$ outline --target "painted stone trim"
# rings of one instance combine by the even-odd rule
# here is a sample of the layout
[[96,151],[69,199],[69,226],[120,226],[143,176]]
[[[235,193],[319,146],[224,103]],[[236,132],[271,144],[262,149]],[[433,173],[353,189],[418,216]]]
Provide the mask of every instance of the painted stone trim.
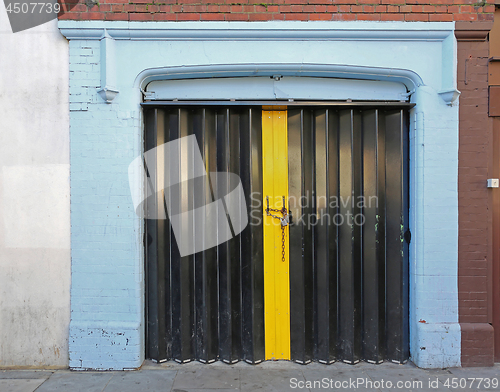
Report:
[[263,41],[304,39],[309,40],[368,40],[372,41],[383,40],[400,40],[404,39],[436,41],[442,41],[450,36],[450,32],[454,27],[454,23],[424,23],[420,22],[410,23],[403,23],[390,21],[382,22],[324,22],[316,21],[313,28],[310,22],[293,21],[285,22],[256,22],[252,23],[238,22],[208,22],[204,23],[194,22],[179,23],[175,22],[93,21],[66,21],[62,20],[58,23],[61,33],[68,39],[101,39],[105,34],[117,40],[165,40],[196,41],[226,40],[249,41],[258,40]]
[[[427,30],[439,30],[444,37],[433,41],[418,37],[414,40],[380,39],[333,39],[283,40],[278,55],[271,40],[253,38],[244,42],[225,40],[190,40],[190,51],[186,53],[184,40],[153,39],[151,30],[147,39],[115,39],[116,87],[120,92],[109,105],[95,92],[101,87],[100,69],[101,57],[99,37],[88,39],[70,38],[70,83],[72,238],[72,312],[70,350],[70,367],[77,369],[121,369],[140,366],[144,356],[143,222],[134,215],[127,178],[128,164],[142,152],[142,123],[140,75],[145,70],[186,65],[205,66],[212,64],[248,64],[250,56],[254,64],[286,64],[307,63],[409,70],[419,75],[424,84],[417,87],[410,100],[416,104],[410,114],[410,142],[411,156],[410,215],[412,238],[410,249],[410,342],[413,361],[420,367],[460,366],[460,328],[458,322],[457,265],[458,210],[457,193],[458,151],[458,107],[456,102],[450,106],[440,96],[438,92],[456,90],[456,45],[452,24],[411,24],[390,22],[390,29],[422,37]],[[380,24],[354,23],[345,25],[347,29],[364,30],[365,38],[371,31],[385,28]],[[95,25],[89,22],[59,21],[62,32],[76,29]],[[342,30],[343,23],[318,24],[318,29]],[[104,28],[109,31],[121,25],[110,22],[96,22],[97,30]],[[202,23],[198,28],[219,28],[217,24]],[[260,26],[262,36],[276,27],[271,23],[268,30]],[[295,25],[283,22],[279,28],[290,29]],[[238,24],[225,24],[226,29],[239,29]],[[112,330],[112,337],[102,335],[106,328]],[[405,56],[391,56],[394,51],[404,52]],[[117,354],[113,350],[118,343],[122,350]],[[308,28],[314,32],[316,24],[309,23]],[[344,50],[345,44],[356,50]],[[127,339],[135,344],[123,344]]]

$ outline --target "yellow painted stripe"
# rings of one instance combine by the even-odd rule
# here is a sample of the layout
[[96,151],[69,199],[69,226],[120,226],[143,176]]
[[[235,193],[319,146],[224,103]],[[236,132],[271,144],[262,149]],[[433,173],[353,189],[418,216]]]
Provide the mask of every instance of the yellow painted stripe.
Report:
[[[289,229],[285,227],[285,262],[282,261],[282,232],[280,223],[277,219],[267,216],[264,211],[264,292],[265,330],[265,353],[266,359],[290,359],[290,322],[289,271],[289,241],[288,237]],[[262,113],[263,150],[263,196],[264,210],[267,206],[266,196],[269,196],[269,202],[270,208],[281,209],[283,205],[283,195],[288,201],[288,169],[287,114],[286,110],[274,111],[264,111]]]

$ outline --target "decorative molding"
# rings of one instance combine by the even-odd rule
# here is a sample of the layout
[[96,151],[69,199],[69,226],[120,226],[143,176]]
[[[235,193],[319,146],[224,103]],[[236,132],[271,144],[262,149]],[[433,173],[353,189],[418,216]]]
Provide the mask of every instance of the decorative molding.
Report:
[[[100,94],[107,102],[111,102],[118,92],[113,81],[114,70],[114,41],[127,40],[212,41],[256,41],[292,40],[311,41],[333,40],[372,41],[433,41],[442,43],[443,49],[454,51],[454,34],[455,22],[341,22],[337,21],[323,22],[278,21],[273,22],[158,22],[101,21],[78,21],[60,20],[58,24],[60,31],[69,40],[101,40],[101,51],[104,47],[105,68],[102,73]],[[149,69],[142,72],[134,84],[144,90],[149,81],[164,79],[184,79],[259,76],[302,76],[402,82],[411,93],[424,82],[414,71],[402,69],[367,67],[337,64],[333,65],[317,64],[237,64],[233,65],[213,65],[186,67],[176,67]],[[459,31],[457,37],[486,37],[484,30],[491,23],[469,23],[465,24],[456,22],[468,35]],[[450,91],[455,88],[453,81],[443,80],[442,90]],[[439,96],[449,98],[446,93]]]
[[266,64],[227,64],[192,66],[151,68],[143,71],[135,78],[134,86],[145,90],[148,83],[155,80],[168,80],[233,77],[266,76],[272,77],[278,74],[282,76],[298,76],[352,79],[399,82],[405,84],[409,91],[413,91],[424,83],[418,74],[410,70],[403,69],[389,68],[326,64],[282,63],[268,63]]
[[450,90],[442,91],[438,92],[438,94],[443,100],[447,105],[452,106],[456,101],[461,93],[461,92],[455,89]]
[[101,88],[98,91],[99,94],[106,103],[111,103],[118,93],[119,92],[116,86],[115,42],[115,41],[108,33],[105,29],[100,38],[100,83]]
[[61,32],[67,39],[79,39],[92,40],[100,39],[106,30],[111,38],[118,40],[199,40],[203,41],[218,40],[230,40],[234,41],[257,40],[374,40],[444,41],[453,31],[453,22],[414,22],[410,23],[400,22],[301,22],[295,21],[263,22],[140,22],[114,21],[72,21],[62,20],[57,23]]
[[97,92],[106,103],[111,103],[112,101],[116,96],[119,92],[117,89],[110,88],[106,87],[99,89]]
[[489,32],[493,26],[493,22],[456,22],[455,27],[455,36],[458,41],[484,41],[487,39]]

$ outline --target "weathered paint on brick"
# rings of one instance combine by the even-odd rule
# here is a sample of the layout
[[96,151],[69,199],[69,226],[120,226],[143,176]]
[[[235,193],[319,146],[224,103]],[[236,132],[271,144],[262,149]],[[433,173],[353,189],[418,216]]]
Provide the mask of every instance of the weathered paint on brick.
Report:
[[[412,232],[411,257],[411,307],[410,312],[412,359],[421,367],[460,366],[460,329],[458,323],[457,274],[457,230],[458,106],[447,106],[438,94],[444,88],[453,88],[456,82],[455,70],[456,46],[452,35],[453,25],[444,24],[394,24],[390,28],[414,30],[441,29],[449,32],[451,38],[436,42],[425,40],[405,41],[377,39],[369,42],[336,40],[283,41],[278,54],[272,41],[190,41],[190,51],[185,50],[186,43],[182,41],[154,41],[116,40],[117,86],[119,93],[111,104],[106,104],[97,93],[99,82],[99,67],[86,67],[99,63],[99,41],[71,39],[70,44],[70,99],[75,108],[71,113],[72,275],[72,317],[70,333],[70,366],[76,368],[117,369],[140,366],[144,353],[143,333],[144,313],[143,255],[141,220],[133,214],[127,175],[127,169],[132,157],[142,153],[141,92],[134,85],[135,78],[146,68],[165,66],[244,63],[250,60],[257,63],[276,62],[277,54],[283,64],[299,62],[358,65],[410,69],[418,73],[426,85],[418,87],[411,100],[418,105],[411,111],[411,228]],[[367,30],[387,28],[379,23],[367,22],[349,26]],[[338,29],[342,25],[327,21],[329,29]],[[277,28],[271,21],[260,29]],[[392,56],[395,51],[404,51],[405,56]],[[74,22],[75,28],[81,28],[83,22]],[[73,22],[59,21],[66,27]],[[286,22],[278,22],[280,27],[287,27]],[[326,22],[317,22],[323,30]],[[203,23],[203,28],[210,28],[210,23]],[[226,28],[240,28],[229,23]]]
[[103,0],[94,5],[89,2],[81,2],[68,12],[61,15],[59,19],[76,20],[119,20],[142,21],[168,20],[173,21],[244,21],[299,20],[364,20],[431,21],[478,21],[493,20],[494,1],[488,0],[483,5],[474,0],[314,0],[274,0],[270,1],[256,0],[223,1],[217,0]]
[[70,348],[70,367],[88,369],[113,369],[136,368],[141,365],[144,356],[142,326],[142,309],[143,293],[138,283],[142,281],[142,272],[138,265],[141,259],[141,250],[138,246],[139,227],[130,201],[127,167],[131,160],[139,154],[136,128],[130,112],[119,110],[119,106],[105,104],[97,93],[100,82],[100,58],[99,41],[72,41],[70,43],[70,84],[71,158],[72,280],[71,295],[72,315],[69,334]]

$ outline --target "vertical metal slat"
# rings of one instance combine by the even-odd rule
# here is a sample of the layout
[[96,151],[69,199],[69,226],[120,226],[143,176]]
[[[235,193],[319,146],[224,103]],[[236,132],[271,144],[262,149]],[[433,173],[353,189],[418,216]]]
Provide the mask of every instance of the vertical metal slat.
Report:
[[328,153],[329,141],[328,110],[319,110],[314,113],[315,149],[315,214],[318,221],[315,226],[314,239],[315,256],[314,261],[314,325],[315,347],[315,358],[324,363],[330,363],[333,359],[330,355],[330,347],[332,343],[330,339],[330,314],[331,308],[329,291],[331,286],[330,275],[329,244],[330,220],[329,212]]
[[[233,238],[218,246],[219,274],[219,340],[220,344],[219,355],[224,362],[232,363],[238,361],[240,357],[240,344],[239,337],[241,333],[239,319],[240,298],[239,293],[239,238]],[[231,121],[230,109],[224,109],[217,113],[217,124],[216,128],[217,138],[217,171],[229,173],[236,164],[239,151],[231,155],[231,146],[239,142],[238,137],[230,134],[234,126]],[[221,199],[230,192],[227,182],[221,182],[213,186],[216,190],[216,199]],[[225,211],[227,215],[227,207],[223,201]],[[238,128],[233,131],[238,132]]]
[[[195,310],[196,320],[195,324],[196,344],[196,358],[205,364],[215,361],[217,357],[217,284],[216,255],[214,247],[195,253]],[[212,163],[210,159],[211,152],[210,145],[210,137],[214,136],[215,121],[212,111],[205,109],[199,109],[193,113],[193,131],[197,138],[199,148],[208,173],[210,172]],[[214,201],[208,175],[207,177],[197,179],[200,192],[194,192],[195,206],[206,205]],[[201,217],[201,222],[195,222],[196,231],[203,239],[207,238],[207,228],[205,222],[205,217]]]
[[379,135],[378,128],[378,110],[370,110],[363,113],[363,181],[362,200],[364,207],[364,224],[362,228],[362,236],[363,258],[362,263],[363,285],[363,358],[369,362],[378,363],[383,360],[383,348],[384,324],[383,311],[385,307],[385,299],[383,295],[385,284],[385,276],[380,273],[380,264],[384,264],[384,258],[380,259],[378,251],[380,243],[379,223],[381,212],[378,207],[379,196],[378,187],[379,183],[378,170],[379,159],[378,142]]
[[261,115],[260,111],[249,108],[242,113],[240,119],[240,174],[249,216],[249,224],[241,233],[241,260],[242,334],[242,358],[249,363],[257,363],[263,360],[265,355],[264,351],[263,276],[262,263],[263,257],[262,226],[258,224],[263,215],[263,210],[260,198],[262,191],[262,166]]
[[340,168],[339,159],[339,112],[330,109],[327,114],[328,122],[328,177],[327,175],[329,201],[328,206],[328,210],[330,217],[329,240],[328,244],[329,290],[328,294],[329,298],[329,326],[330,340],[329,357],[331,362],[339,357],[338,330],[339,332],[338,323],[339,308],[338,301],[339,270],[339,228],[338,224],[339,210],[338,200],[339,196],[339,172]]
[[[160,328],[158,319],[160,306],[159,289],[157,280],[158,274],[158,244],[156,220],[147,219],[145,225],[146,266],[146,313],[147,321],[146,326],[147,356],[152,359],[159,361],[161,357],[159,345],[160,335]],[[146,130],[145,131],[145,149],[149,150],[156,147],[157,132],[156,119],[157,109],[145,111]],[[156,189],[156,178],[154,174],[156,170],[151,170],[151,174],[146,165],[147,175],[145,179],[145,189],[149,186],[153,189]],[[157,210],[157,198],[153,196],[146,200],[145,212]]]
[[403,111],[386,113],[386,136],[385,140],[386,146],[386,272],[386,331],[387,359],[400,363],[407,359],[407,326],[405,321],[408,310],[407,303],[407,269],[405,261],[404,231],[407,226],[406,198],[407,190],[405,186],[405,171],[406,165],[405,160],[406,154],[404,150],[404,120]]
[[[181,257],[173,231],[171,236],[172,274],[172,331],[173,337],[172,346],[173,358],[177,361],[182,363],[191,361],[194,356],[194,342],[192,338],[194,331],[194,295],[193,284],[193,255]],[[179,167],[170,169],[171,183],[180,183],[180,187],[172,187],[170,196],[173,204],[177,199],[177,211],[188,211],[192,205],[192,198],[189,198],[189,182],[185,181],[181,183],[182,178],[186,178],[187,171],[191,169],[188,163],[188,156],[181,155],[181,161]],[[184,110],[178,109],[175,116],[170,116],[170,140],[175,140],[189,135],[187,117],[188,113]]]
[[[231,356],[228,360],[232,363],[241,360],[241,317],[242,313],[241,300],[241,274],[240,235],[236,234],[233,229],[233,237],[228,241],[229,249],[229,264],[231,284],[230,290],[231,302]],[[240,124],[238,111],[233,109],[228,112],[229,119],[227,132],[228,144],[227,143],[229,163],[228,173],[240,174]],[[231,206],[227,205],[228,210],[237,211],[241,209],[236,206]],[[231,190],[228,183],[227,195]]]
[[339,229],[339,252],[340,256],[339,271],[339,342],[340,356],[344,362],[353,364],[360,360],[360,281],[359,277],[360,269],[358,257],[359,248],[356,247],[356,238],[357,230],[352,218],[357,214],[355,198],[358,188],[358,153],[355,139],[359,131],[359,125],[353,110],[340,112],[339,156],[340,173],[339,177],[340,213],[344,220]]
[[313,266],[314,248],[313,228],[307,224],[314,211],[312,203],[313,195],[313,180],[314,168],[313,161],[314,153],[312,117],[310,111],[302,110],[290,110],[288,117],[289,177],[289,195],[293,220],[290,230],[290,308],[291,359],[299,363],[307,363],[313,359]]

